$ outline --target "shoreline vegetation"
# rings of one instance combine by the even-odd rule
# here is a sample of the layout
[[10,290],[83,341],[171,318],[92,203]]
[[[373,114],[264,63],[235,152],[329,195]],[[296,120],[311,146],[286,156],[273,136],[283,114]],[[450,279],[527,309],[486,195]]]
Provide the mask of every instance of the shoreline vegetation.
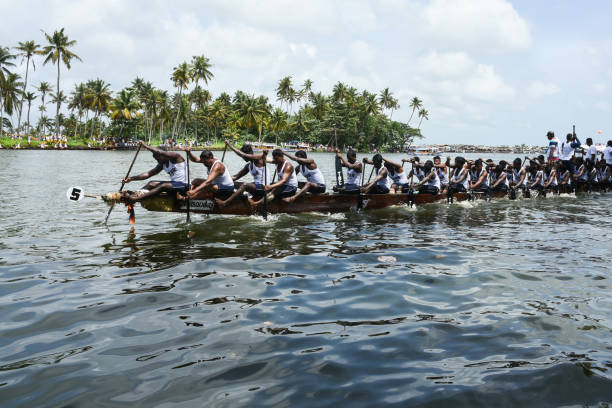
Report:
[[[421,127],[430,117],[420,98],[414,97],[409,101],[410,117],[407,123],[392,120],[393,112],[401,107],[390,89],[386,88],[377,93],[359,89],[338,81],[329,94],[313,90],[314,82],[307,78],[299,85],[290,75],[280,79],[275,90],[276,100],[271,102],[268,97],[238,90],[232,95],[226,92],[213,96],[207,87],[214,77],[212,61],[204,55],[193,56],[190,62],[181,62],[168,75],[175,88],[168,90],[160,89],[144,79],[137,77],[126,87],[118,91],[111,90],[111,84],[99,78],[76,84],[72,90],[62,88],[61,76],[82,58],[73,51],[78,41],[69,39],[63,28],[51,34],[43,31],[45,46],[33,40],[18,43],[15,47],[0,46],[0,143],[3,148],[23,148],[112,149],[128,140],[143,140],[150,144],[205,146],[216,149],[227,139],[235,143],[305,143],[326,149],[351,147],[360,151],[404,151],[417,139],[422,138]],[[51,68],[56,76],[55,84],[43,81],[34,82],[32,76],[38,66],[38,71]],[[26,68],[24,77],[14,72],[17,61]]]

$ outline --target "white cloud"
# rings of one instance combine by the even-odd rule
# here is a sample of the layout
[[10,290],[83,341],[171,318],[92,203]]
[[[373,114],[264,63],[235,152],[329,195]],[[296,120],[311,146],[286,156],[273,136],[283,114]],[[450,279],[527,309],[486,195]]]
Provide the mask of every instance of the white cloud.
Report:
[[528,24],[516,11],[510,3],[504,0],[433,0],[425,8],[423,12],[426,30],[431,37],[439,40],[439,45],[449,47],[461,47],[493,52],[502,52],[506,50],[525,50],[531,45],[531,36]]
[[527,88],[527,93],[530,97],[535,98],[540,98],[554,95],[559,93],[561,90],[558,86],[552,83],[545,82],[539,81],[535,81],[530,84]]

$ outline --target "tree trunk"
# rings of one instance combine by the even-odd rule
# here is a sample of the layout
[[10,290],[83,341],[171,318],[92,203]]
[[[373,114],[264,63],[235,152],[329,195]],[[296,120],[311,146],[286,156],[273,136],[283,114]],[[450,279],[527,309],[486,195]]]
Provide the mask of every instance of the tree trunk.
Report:
[[5,118],[3,117],[4,109],[3,100],[1,92],[0,93],[0,136],[1,138],[3,134],[4,124],[3,119]]
[[18,132],[19,132],[21,125],[21,119],[23,103],[24,98],[26,89],[27,88],[28,76],[29,62],[30,58],[28,55],[26,66],[26,73],[24,85],[21,98],[19,111],[18,116],[18,128],[17,126]]
[[181,105],[182,91],[182,87],[183,86],[179,87],[179,94],[177,104],[177,111],[176,116],[175,123],[173,127],[172,134],[172,139],[174,139],[177,128]]
[[413,108],[413,109],[410,116],[408,121],[407,124],[409,125],[415,111],[415,108]]
[[57,98],[56,111],[56,117],[55,121],[56,133],[56,137],[59,138],[59,113],[61,101],[60,100],[60,86],[59,88],[60,80],[60,63],[61,59],[59,58],[58,57],[57,64],[57,83],[56,94]]
[[[42,102],[41,107],[45,108],[45,103],[44,101],[45,97],[44,92],[41,96]],[[39,126],[42,121],[43,114],[43,110],[41,110],[40,112]],[[41,126],[40,132],[39,136],[41,136],[43,132],[43,127],[45,126]]]
[[27,120],[28,130],[28,140],[31,132],[30,131],[31,126],[30,125],[30,114],[31,102],[28,102]]
[[96,110],[95,114],[93,119],[92,119],[94,123],[92,123],[90,130],[90,134],[89,138],[92,139],[93,135],[94,125],[95,127],[95,121],[98,116],[98,111]]

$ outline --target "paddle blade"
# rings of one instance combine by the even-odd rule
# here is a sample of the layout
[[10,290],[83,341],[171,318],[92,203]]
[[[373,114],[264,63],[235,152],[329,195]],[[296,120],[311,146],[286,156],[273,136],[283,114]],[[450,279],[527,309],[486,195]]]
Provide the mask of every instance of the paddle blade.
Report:
[[129,221],[130,225],[134,225],[135,223],[135,213],[133,204],[128,204],[127,207],[127,211],[129,214]]

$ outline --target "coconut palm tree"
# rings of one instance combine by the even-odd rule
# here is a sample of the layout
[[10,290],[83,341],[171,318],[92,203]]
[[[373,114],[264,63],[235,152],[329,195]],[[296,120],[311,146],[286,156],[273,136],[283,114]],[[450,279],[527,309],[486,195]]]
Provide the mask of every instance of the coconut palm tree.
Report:
[[339,82],[333,87],[332,94],[334,102],[341,102],[345,100],[347,96],[347,88],[345,84],[341,82]]
[[379,100],[380,106],[385,109],[390,110],[390,118],[392,117],[393,111],[399,107],[397,99],[394,98],[392,92],[388,89],[390,88],[386,88],[380,92]]
[[110,106],[111,112],[110,118],[121,123],[119,136],[120,138],[126,122],[130,121],[136,118],[138,109],[140,109],[140,104],[138,103],[135,91],[130,88],[125,88],[118,93],[116,97],[112,101]]
[[[76,40],[69,40],[67,36],[64,33],[64,27],[59,31],[55,30],[52,36],[45,32],[43,32],[49,44],[43,48],[41,53],[46,57],[42,64],[45,65],[49,62],[57,65],[57,81],[56,92],[60,95],[60,62],[63,62],[67,69],[71,69],[71,63],[74,58],[81,61],[80,57],[69,49],[76,44]],[[59,113],[61,101],[58,99],[56,103],[56,136],[59,136]]]
[[35,54],[40,54],[40,45],[35,43],[35,41],[28,41],[24,42],[19,42],[19,45],[14,49],[18,50],[18,54],[22,57],[21,63],[23,63],[24,59],[26,60],[26,71],[24,85],[22,92],[22,98],[20,102],[19,110],[18,115],[18,126],[17,128],[19,133],[21,126],[21,118],[22,114],[23,102],[26,91],[28,80],[29,67],[31,61],[34,70],[36,69],[34,61],[32,58]]
[[312,105],[312,110],[313,116],[317,119],[321,121],[325,116],[331,107],[329,103],[329,99],[320,92],[316,93],[311,93],[309,98]]
[[30,141],[30,135],[31,131],[30,120],[30,114],[31,104],[36,98],[36,94],[32,92],[26,92],[24,96],[24,98],[27,102],[28,106],[27,113],[27,118],[28,138],[28,144]]
[[198,83],[200,79],[204,81],[206,85],[208,85],[208,81],[212,79],[214,76],[210,70],[212,66],[209,59],[203,55],[201,56],[193,56],[191,64],[191,79],[194,81],[196,89],[198,87]]
[[176,99],[177,105],[177,109],[175,122],[172,133],[172,138],[174,138],[178,123],[180,112],[181,105],[180,104],[182,97],[182,91],[187,88],[188,82],[189,84],[191,74],[190,73],[191,70],[189,66],[186,62],[184,62],[175,67],[171,77],[174,85],[178,90],[178,98]]
[[[2,89],[7,76],[10,72],[8,68],[16,65],[11,61],[17,57],[10,53],[10,49],[7,47],[0,47],[0,89]],[[2,96],[2,92],[0,92],[0,136],[2,136],[4,125],[4,119],[3,115],[4,111],[3,107],[4,105]]]
[[[292,87],[292,81],[291,76],[286,76],[280,80],[276,89],[277,100],[280,102],[282,107],[282,102],[287,102],[288,100],[289,91]],[[287,108],[288,111],[288,105]]]
[[75,126],[74,135],[75,138],[77,134],[80,127],[83,111],[86,105],[86,97],[88,90],[85,84],[81,83],[75,85],[75,89],[71,93],[72,96],[69,103],[69,109],[76,109],[78,113],[77,125]]
[[[3,103],[0,107],[0,110],[6,112],[10,116],[12,116],[14,111],[19,110],[19,100],[20,102],[23,86],[23,82],[20,81],[20,75],[13,73],[8,73],[0,85],[0,89],[1,99]],[[0,121],[3,121],[3,116],[0,116]]]
[[412,118],[415,111],[420,109],[422,106],[422,100],[421,100],[417,97],[413,97],[410,103],[409,107],[413,109],[412,110],[410,117],[408,121],[408,124],[410,124]]
[[[97,79],[91,82],[91,86],[87,95],[90,100],[89,106],[95,113],[93,121],[99,120],[99,132],[101,133],[102,122],[100,119],[100,115],[108,110],[110,106],[111,98],[110,84],[107,83],[103,80]],[[93,124],[90,130],[90,138],[93,138]]]
[[421,109],[418,114],[420,118],[418,128],[420,131],[421,122],[422,124],[423,119],[429,120],[429,115],[428,117],[429,112],[427,110],[423,109]]
[[288,125],[288,116],[286,112],[279,108],[277,108],[272,112],[268,122],[268,125],[271,131],[275,133],[275,144],[278,144],[278,133],[286,130]]
[[39,108],[39,109],[41,113],[39,121],[39,125],[41,122],[43,125],[42,129],[44,132],[45,128],[44,125],[45,121],[42,120],[43,116],[43,112],[47,111],[46,110],[46,106],[45,99],[46,94],[52,92],[53,89],[52,89],[51,85],[47,82],[42,81],[37,89],[41,94],[41,104]]

